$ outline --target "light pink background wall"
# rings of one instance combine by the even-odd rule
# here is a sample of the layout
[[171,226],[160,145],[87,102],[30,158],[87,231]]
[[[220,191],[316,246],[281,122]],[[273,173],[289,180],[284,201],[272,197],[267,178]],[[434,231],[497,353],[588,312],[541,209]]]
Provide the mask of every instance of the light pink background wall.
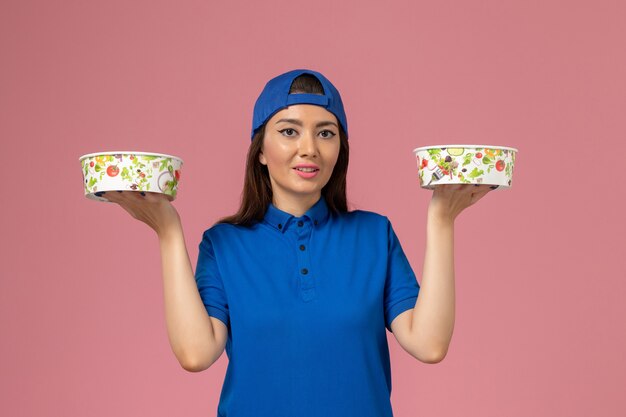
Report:
[[458,217],[455,228],[457,312],[454,337],[446,360],[433,366],[418,362],[401,349],[390,332],[393,379],[392,401],[396,416],[622,416],[626,412],[625,260],[624,183],[626,84],[626,9],[622,1],[441,1],[437,2],[291,1],[2,1],[0,8],[0,135],[4,178],[1,207],[0,352],[0,414],[8,416],[214,416],[227,363],[225,354],[210,370],[196,374],[182,370],[170,349],[165,326],[159,246],[155,233],[117,206],[85,199],[78,156],[104,150],[142,150],[175,154],[185,159],[179,197],[174,203],[183,220],[187,244],[194,269],[202,232],[220,217],[238,208],[254,101],[268,79],[292,68],[313,68],[327,75],[343,94],[351,133],[348,196],[352,207],[389,215],[420,281],[424,255],[426,208],[432,193],[419,187],[412,148],[445,143],[492,144],[519,147],[512,189],[493,192]]

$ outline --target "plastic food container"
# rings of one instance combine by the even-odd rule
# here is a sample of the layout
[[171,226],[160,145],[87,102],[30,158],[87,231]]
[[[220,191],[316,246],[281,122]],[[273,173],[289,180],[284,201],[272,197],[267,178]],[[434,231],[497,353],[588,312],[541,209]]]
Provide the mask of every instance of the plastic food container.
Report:
[[483,145],[452,144],[454,145],[438,145],[415,148],[413,151],[416,157],[420,187],[432,190],[439,184],[482,184],[497,185],[499,189],[508,188],[512,186],[513,171],[516,154],[518,150],[514,148],[501,146]]
[[165,194],[170,202],[176,198],[183,160],[175,156],[160,153],[125,151],[115,151],[113,152],[100,152],[83,155],[79,159],[82,166],[84,193],[87,198],[104,202],[110,202],[105,198],[100,196],[100,192],[107,191],[123,191],[152,192]]

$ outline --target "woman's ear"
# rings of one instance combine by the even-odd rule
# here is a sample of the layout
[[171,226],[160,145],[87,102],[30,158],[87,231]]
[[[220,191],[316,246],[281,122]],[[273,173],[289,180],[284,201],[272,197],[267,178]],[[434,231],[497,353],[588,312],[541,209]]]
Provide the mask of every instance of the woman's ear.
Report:
[[262,151],[260,151],[259,156],[259,161],[262,163],[260,164],[266,165],[267,163],[264,156]]

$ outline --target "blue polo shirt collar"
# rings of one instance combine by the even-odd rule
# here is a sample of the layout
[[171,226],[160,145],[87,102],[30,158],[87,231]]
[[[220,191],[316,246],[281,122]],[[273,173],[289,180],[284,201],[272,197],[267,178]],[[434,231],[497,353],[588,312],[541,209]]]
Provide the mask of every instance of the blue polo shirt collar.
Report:
[[284,233],[290,223],[296,220],[302,220],[305,218],[309,218],[313,226],[322,225],[328,219],[329,211],[326,201],[323,194],[318,201],[301,217],[298,218],[290,213],[280,210],[272,203],[269,204],[264,217],[264,221],[278,230]]

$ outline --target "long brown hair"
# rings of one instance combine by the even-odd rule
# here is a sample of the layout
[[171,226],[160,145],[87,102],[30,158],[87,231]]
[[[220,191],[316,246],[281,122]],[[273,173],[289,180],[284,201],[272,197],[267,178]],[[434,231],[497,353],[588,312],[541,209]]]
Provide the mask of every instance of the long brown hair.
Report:
[[[272,201],[273,194],[267,166],[260,163],[258,156],[262,148],[266,124],[263,124],[254,135],[248,151],[243,189],[240,208],[236,214],[219,219],[216,224],[227,223],[245,226],[250,226],[256,221],[262,221],[268,206]],[[321,190],[322,198],[325,198],[329,209],[333,213],[348,212],[346,192],[346,180],[349,158],[349,147],[347,137],[343,127],[339,126],[340,149],[337,161],[328,182]],[[290,89],[289,94],[299,93],[324,94],[323,86],[313,74],[302,74],[295,79]]]

